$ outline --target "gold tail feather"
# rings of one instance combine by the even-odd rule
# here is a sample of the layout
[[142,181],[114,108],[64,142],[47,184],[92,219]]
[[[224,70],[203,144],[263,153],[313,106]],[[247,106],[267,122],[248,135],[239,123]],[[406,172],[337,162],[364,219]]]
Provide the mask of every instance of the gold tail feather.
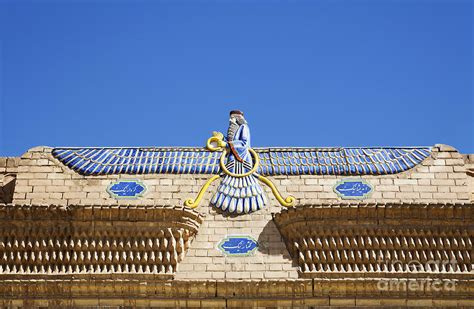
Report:
[[294,205],[296,198],[290,195],[288,196],[284,199],[274,184],[267,178],[263,176],[259,175],[258,179],[264,183],[268,186],[269,186],[272,191],[272,192],[281,205],[285,207],[290,207],[294,206]]
[[195,208],[199,206],[199,204],[202,199],[204,194],[208,188],[211,184],[213,182],[220,177],[219,175],[215,175],[209,179],[203,186],[199,192],[195,200],[191,198],[186,200],[184,204],[186,206],[191,208]]

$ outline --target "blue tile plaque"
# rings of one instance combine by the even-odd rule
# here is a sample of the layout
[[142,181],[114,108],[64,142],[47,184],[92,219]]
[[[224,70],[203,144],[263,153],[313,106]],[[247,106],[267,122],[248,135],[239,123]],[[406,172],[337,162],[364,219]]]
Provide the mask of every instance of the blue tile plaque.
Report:
[[354,180],[343,180],[337,183],[334,187],[334,191],[343,199],[361,199],[368,198],[373,190],[372,186],[368,183],[362,179]]
[[107,190],[111,196],[117,199],[135,199],[142,196],[146,191],[146,186],[141,181],[137,180],[122,180],[112,183],[108,186]]
[[258,247],[258,242],[250,236],[228,236],[219,243],[218,247],[225,255],[232,256],[245,256],[252,255]]

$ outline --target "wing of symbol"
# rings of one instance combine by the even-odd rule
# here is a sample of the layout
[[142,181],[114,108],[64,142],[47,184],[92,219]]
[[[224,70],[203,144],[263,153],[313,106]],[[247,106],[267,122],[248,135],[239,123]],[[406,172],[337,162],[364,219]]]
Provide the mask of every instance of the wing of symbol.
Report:
[[219,162],[220,152],[211,152],[202,148],[193,148],[176,147],[172,148],[54,148],[51,154],[62,163],[73,170],[82,175],[100,175],[123,174],[150,174],[154,173],[161,174],[217,174],[219,171]]
[[384,148],[380,148],[257,148],[254,150],[258,153],[260,160],[260,166],[258,172],[263,175],[271,176],[276,175],[373,175],[396,174],[410,169],[419,164],[431,154],[431,147],[424,147]]

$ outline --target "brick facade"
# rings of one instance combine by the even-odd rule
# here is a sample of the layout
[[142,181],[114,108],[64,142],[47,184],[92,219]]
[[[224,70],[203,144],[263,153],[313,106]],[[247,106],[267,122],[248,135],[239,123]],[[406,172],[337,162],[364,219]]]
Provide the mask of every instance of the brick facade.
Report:
[[[283,209],[266,187],[270,206],[254,213],[236,216],[225,214],[209,206],[209,201],[217,186],[213,184],[206,193],[200,207],[194,210],[184,209],[183,204],[186,199],[195,197],[210,175],[157,174],[133,175],[82,176],[63,165],[51,155],[51,147],[32,148],[19,158],[0,158],[2,241],[0,252],[3,256],[0,273],[4,279],[0,284],[0,304],[14,306],[68,305],[195,306],[305,306],[334,305],[343,306],[400,305],[445,306],[456,305],[473,306],[474,291],[472,261],[474,180],[472,155],[463,155],[450,146],[437,145],[432,148],[431,156],[412,169],[394,175],[340,176],[269,176],[283,196],[292,195],[297,199],[295,209]],[[446,276],[443,271],[422,270],[421,274],[432,279],[456,280],[456,290],[439,294],[431,291],[398,292],[381,290],[377,285],[383,279],[412,280],[413,276],[390,270],[370,271],[365,265],[376,265],[372,256],[364,262],[363,254],[377,254],[377,250],[384,251],[385,256],[412,254],[414,258],[429,252],[441,259],[456,257],[460,269]],[[228,235],[248,235],[258,241],[259,247],[252,256],[226,256],[217,247],[220,241]],[[333,190],[335,183],[345,179],[363,179],[374,188],[369,198],[357,201],[343,200]],[[137,199],[115,199],[106,190],[112,181],[137,179],[147,186],[146,194]],[[60,263],[58,256],[53,262],[43,257],[70,251],[85,252],[76,269]],[[340,255],[360,254],[362,258],[323,264],[340,265],[338,270],[317,267],[328,252]],[[315,243],[312,249],[302,248],[306,232]],[[104,242],[115,240],[124,244],[122,250]],[[155,252],[169,252],[170,258],[160,256],[160,262],[156,262]],[[32,252],[35,260],[41,255],[42,263],[20,256]],[[326,235],[324,231],[335,227],[346,230]],[[97,241],[97,245],[84,247],[84,239]],[[388,241],[382,248],[367,243]],[[60,243],[72,237],[71,244],[55,245],[56,240]],[[153,265],[164,265],[163,271],[153,271]],[[327,249],[322,243],[315,249],[321,239],[328,242]],[[87,254],[98,255],[97,260],[87,258]],[[38,244],[28,242],[35,234]],[[401,239],[408,244],[391,245]],[[164,247],[152,247],[155,240]],[[361,245],[356,240],[367,236]],[[32,273],[25,269],[41,269]],[[48,266],[42,273],[41,264]],[[344,247],[344,236],[349,247]],[[20,272],[18,265],[25,265]]]

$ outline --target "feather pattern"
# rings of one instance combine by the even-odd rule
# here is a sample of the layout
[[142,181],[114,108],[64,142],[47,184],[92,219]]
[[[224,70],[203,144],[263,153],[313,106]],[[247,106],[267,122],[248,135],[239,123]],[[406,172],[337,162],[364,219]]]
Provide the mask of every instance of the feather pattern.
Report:
[[[263,189],[255,176],[251,175],[239,178],[228,175],[226,175],[218,187],[217,191],[211,199],[211,204],[220,209],[227,212],[237,214],[254,212],[264,207],[266,203],[266,198]],[[242,188],[238,188],[238,184],[246,184]]]
[[[254,148],[260,160],[260,165],[257,172],[265,176],[282,175],[375,175],[396,174],[410,169],[419,164],[431,154],[431,147],[379,147],[377,148]],[[203,148],[183,147],[161,148],[54,148],[51,154],[64,165],[82,175],[90,176],[99,175],[126,174],[216,174],[220,173],[219,159],[222,152],[212,152]],[[234,187],[248,187],[247,179],[228,179],[230,186],[230,181],[235,181]],[[250,169],[248,165],[244,165],[245,169]]]

